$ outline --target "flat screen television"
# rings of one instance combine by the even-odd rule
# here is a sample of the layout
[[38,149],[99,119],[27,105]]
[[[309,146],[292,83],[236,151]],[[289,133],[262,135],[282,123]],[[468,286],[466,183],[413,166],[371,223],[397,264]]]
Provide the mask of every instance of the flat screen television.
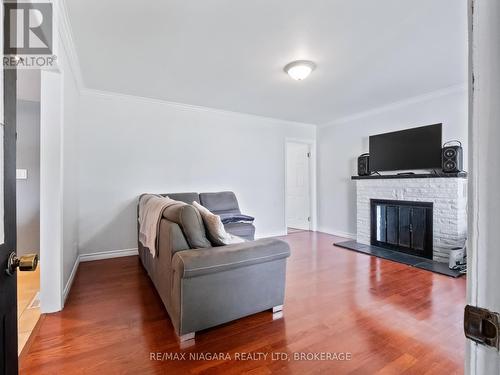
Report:
[[442,129],[442,124],[435,124],[433,125],[425,126],[399,131],[371,136],[369,138],[370,170],[375,172],[384,171],[412,170],[420,170],[441,169]]

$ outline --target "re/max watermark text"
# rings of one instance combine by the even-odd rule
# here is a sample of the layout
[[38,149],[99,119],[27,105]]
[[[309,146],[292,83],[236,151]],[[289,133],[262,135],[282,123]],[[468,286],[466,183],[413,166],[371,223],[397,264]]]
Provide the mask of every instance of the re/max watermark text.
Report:
[[218,361],[222,360],[249,361],[331,361],[348,361],[352,360],[352,353],[348,352],[295,352],[291,353],[285,352],[237,352],[233,353],[223,352],[193,352],[189,353],[167,352],[150,352],[150,360],[157,361],[182,361],[186,360],[195,361]]

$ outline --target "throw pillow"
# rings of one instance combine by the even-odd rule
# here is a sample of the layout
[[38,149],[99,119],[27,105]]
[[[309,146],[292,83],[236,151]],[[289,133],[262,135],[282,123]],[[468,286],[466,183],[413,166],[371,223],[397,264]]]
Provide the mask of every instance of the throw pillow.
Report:
[[236,243],[240,243],[244,242],[244,240],[236,236],[230,234],[226,232],[223,224],[220,217],[216,215],[211,212],[206,208],[195,201],[191,204],[198,210],[201,216],[207,230],[207,234],[212,243],[219,246],[232,244]]

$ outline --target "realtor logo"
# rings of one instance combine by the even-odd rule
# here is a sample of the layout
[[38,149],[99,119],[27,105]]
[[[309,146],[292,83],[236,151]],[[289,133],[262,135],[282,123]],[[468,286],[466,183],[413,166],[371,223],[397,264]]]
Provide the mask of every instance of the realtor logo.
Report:
[[32,3],[24,2],[5,2],[4,5],[4,65],[6,67],[36,68],[52,66],[56,57],[52,55],[53,51],[53,12],[52,3],[46,2],[36,2]]

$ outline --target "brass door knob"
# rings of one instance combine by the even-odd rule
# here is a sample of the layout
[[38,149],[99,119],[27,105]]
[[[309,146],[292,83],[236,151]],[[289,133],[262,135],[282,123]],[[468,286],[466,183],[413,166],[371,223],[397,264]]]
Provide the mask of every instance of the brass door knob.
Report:
[[12,252],[9,256],[6,272],[9,275],[13,275],[18,267],[20,271],[32,271],[36,270],[38,263],[39,258],[37,254],[30,254],[22,256],[18,258],[15,252]]

